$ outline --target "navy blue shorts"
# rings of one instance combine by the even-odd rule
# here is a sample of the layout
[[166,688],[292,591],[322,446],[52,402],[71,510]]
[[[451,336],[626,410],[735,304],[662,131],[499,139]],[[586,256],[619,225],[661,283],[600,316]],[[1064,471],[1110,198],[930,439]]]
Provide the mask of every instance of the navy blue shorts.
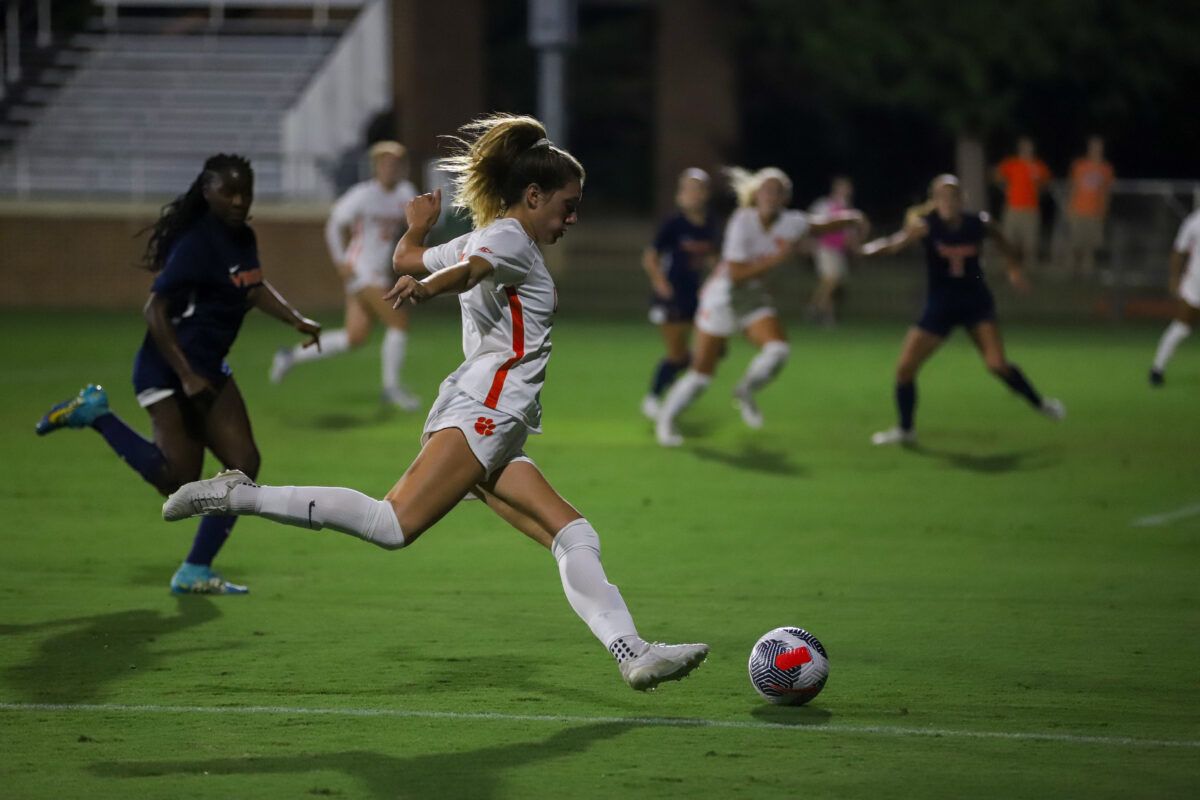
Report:
[[666,323],[693,322],[698,309],[698,290],[694,289],[681,291],[677,286],[674,295],[670,300],[664,300],[656,295],[651,295],[650,304],[649,319],[652,324],[659,325]]
[[923,312],[916,324],[920,329],[944,339],[958,325],[969,329],[983,322],[995,320],[994,302],[990,292],[985,290],[966,293],[937,293],[929,295]]
[[[133,385],[140,402],[145,406],[151,404],[143,401],[154,396],[160,398],[176,391],[182,395],[182,385],[178,376],[154,346],[146,345],[139,349],[135,357],[132,379]],[[219,388],[232,373],[227,363],[222,359],[218,360],[198,358],[186,353],[193,369],[213,383],[215,388]]]

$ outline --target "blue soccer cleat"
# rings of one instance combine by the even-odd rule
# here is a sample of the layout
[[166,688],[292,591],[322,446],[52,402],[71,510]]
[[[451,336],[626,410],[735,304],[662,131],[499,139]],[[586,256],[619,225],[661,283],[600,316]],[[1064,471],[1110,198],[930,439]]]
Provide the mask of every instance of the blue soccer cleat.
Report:
[[200,565],[184,562],[174,574],[170,583],[171,592],[178,595],[197,594],[238,595],[250,593],[248,587],[228,582],[208,565]]
[[109,412],[108,399],[105,390],[99,385],[89,384],[74,397],[53,406],[36,425],[36,433],[41,436],[64,427],[77,428],[87,427],[97,418]]

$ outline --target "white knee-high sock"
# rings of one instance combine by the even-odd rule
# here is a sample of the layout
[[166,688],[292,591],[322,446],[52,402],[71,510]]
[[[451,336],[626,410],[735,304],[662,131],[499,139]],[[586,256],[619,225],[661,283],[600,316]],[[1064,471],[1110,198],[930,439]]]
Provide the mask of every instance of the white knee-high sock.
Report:
[[1175,319],[1167,328],[1162,335],[1159,342],[1153,364],[1155,371],[1163,371],[1180,343],[1190,335],[1191,327],[1185,323]]
[[385,549],[394,550],[405,546],[405,539],[391,503],[385,500],[376,500],[352,489],[330,487],[256,486],[243,484],[234,487],[230,494],[230,510],[237,515],[255,515],[285,524],[316,530],[326,527],[355,536]]
[[713,377],[688,369],[671,387],[661,404],[659,415],[659,421],[671,422],[700,396],[712,381]]
[[790,353],[790,347],[785,341],[768,341],[751,361],[738,385],[738,390],[753,393],[759,391],[778,375],[787,360]]
[[600,558],[600,545],[598,535],[586,519],[578,519],[563,527],[553,538],[552,552],[557,562],[564,591],[573,610],[585,622],[596,637],[620,662],[641,654],[647,645],[639,636],[631,615],[617,587],[608,582]]
[[382,384],[384,391],[399,388],[400,382],[400,375],[403,369],[406,353],[407,335],[406,331],[392,328],[386,328],[381,351]]
[[350,348],[349,335],[345,329],[337,329],[321,335],[320,340],[320,351],[316,346],[304,347],[297,345],[290,351],[293,362],[298,363],[326,358],[345,352]]

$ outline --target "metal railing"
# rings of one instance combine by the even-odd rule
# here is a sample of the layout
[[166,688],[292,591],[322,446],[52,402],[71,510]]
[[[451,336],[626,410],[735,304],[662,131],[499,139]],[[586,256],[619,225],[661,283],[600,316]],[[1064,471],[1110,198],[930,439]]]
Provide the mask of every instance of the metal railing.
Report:
[[296,9],[311,8],[312,16],[311,25],[314,30],[322,30],[329,26],[331,9],[357,9],[363,5],[364,0],[96,0],[97,4],[104,8],[103,22],[106,29],[115,30],[120,26],[120,8],[158,8],[207,9],[209,29],[219,29],[224,23],[226,9]]

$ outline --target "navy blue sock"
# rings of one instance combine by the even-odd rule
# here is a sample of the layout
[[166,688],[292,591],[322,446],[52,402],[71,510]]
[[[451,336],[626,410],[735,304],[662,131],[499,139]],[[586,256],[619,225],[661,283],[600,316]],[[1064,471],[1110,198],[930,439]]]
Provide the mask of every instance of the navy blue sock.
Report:
[[1008,366],[1008,374],[1001,378],[1010,389],[1024,397],[1032,405],[1036,408],[1041,406],[1042,398],[1030,383],[1019,368],[1011,362]]
[[95,419],[91,426],[100,433],[117,455],[144,478],[148,482],[157,488],[161,483],[167,464],[166,458],[158,447],[138,434],[113,413],[107,413]]
[[909,431],[913,429],[916,400],[916,389],[915,382],[911,381],[906,383],[897,383],[895,389],[895,397],[899,414],[899,425],[902,430]]
[[680,373],[687,365],[687,361],[679,363],[674,362],[664,357],[659,363],[655,371],[652,383],[651,392],[656,396],[660,397]]
[[207,516],[201,520],[191,549],[185,560],[190,564],[209,566],[228,537],[237,519],[237,516]]

